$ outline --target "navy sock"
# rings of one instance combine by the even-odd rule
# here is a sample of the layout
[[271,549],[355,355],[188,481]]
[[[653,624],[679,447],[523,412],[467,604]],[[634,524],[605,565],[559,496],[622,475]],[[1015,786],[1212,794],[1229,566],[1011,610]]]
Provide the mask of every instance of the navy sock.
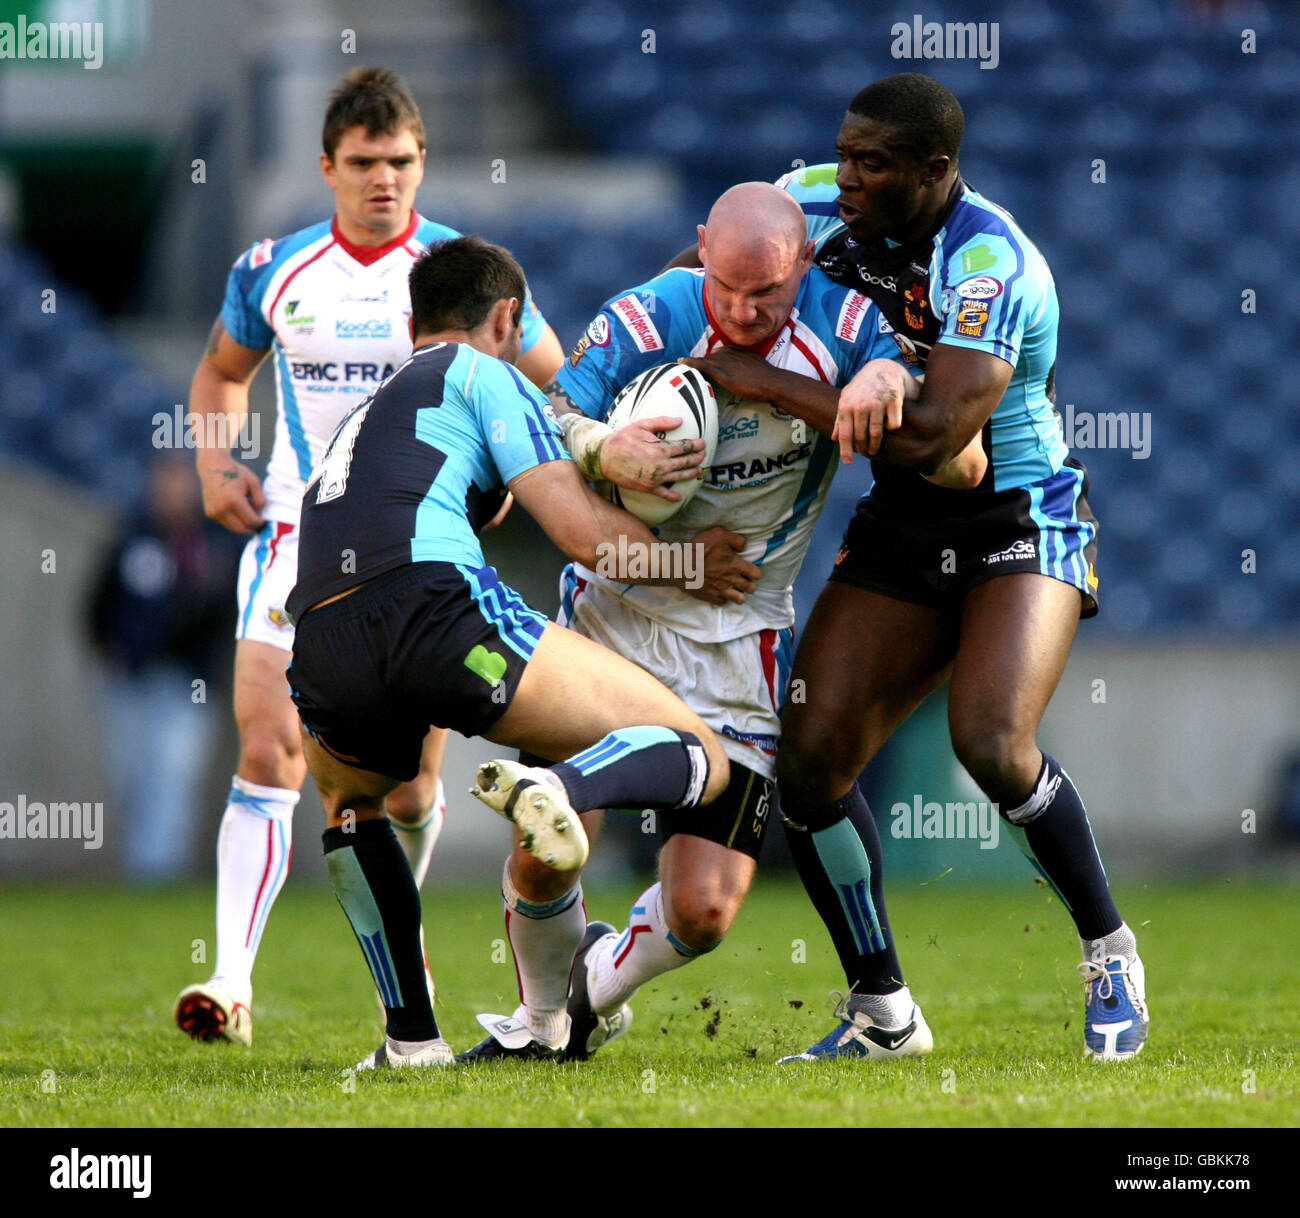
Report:
[[354,931],[387,1012],[387,1036],[402,1041],[423,1041],[437,1038],[439,1034],[428,996],[420,940],[421,901],[409,866],[388,818],[358,821],[347,829],[337,826],[324,830],[323,841],[330,884]]
[[1118,929],[1122,921],[1110,893],[1106,875],[1097,850],[1083,802],[1068,775],[1055,759],[1043,752],[1043,764],[1032,793],[1020,807],[1003,813],[1018,844],[1046,879],[1074,919],[1080,938],[1098,939]]
[[885,994],[899,991],[904,983],[886,913],[883,886],[883,854],[879,834],[864,796],[855,783],[848,794],[835,803],[819,808],[783,807],[785,830],[797,869],[808,894],[829,931],[851,991],[867,994]]
[[549,768],[561,779],[573,809],[580,812],[596,808],[677,808],[698,805],[710,772],[706,752],[696,735],[661,727],[639,726],[614,730],[584,751]]

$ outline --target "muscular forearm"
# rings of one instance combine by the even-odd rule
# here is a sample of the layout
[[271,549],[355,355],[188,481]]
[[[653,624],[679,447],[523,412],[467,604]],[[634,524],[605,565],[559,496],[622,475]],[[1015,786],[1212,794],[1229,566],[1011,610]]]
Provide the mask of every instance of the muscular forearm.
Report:
[[768,371],[764,375],[762,400],[806,422],[822,435],[830,436],[835,424],[839,399],[839,390],[835,387],[810,377],[768,365]]
[[680,584],[680,579],[625,578],[627,563],[618,563],[620,550],[627,559],[638,553],[647,559],[658,540],[646,525],[602,498],[583,482],[573,463],[553,461],[532,469],[511,480],[509,487],[518,503],[539,523],[550,539],[568,558],[624,582]]
[[923,399],[907,403],[901,426],[894,430],[886,431],[874,459],[890,465],[914,469],[924,475],[933,474],[943,468],[968,446],[979,427],[970,435],[960,433],[957,420],[933,403],[927,404]]
[[242,428],[249,408],[249,384],[228,379],[205,358],[196,371],[190,389],[189,410],[194,419],[194,445],[199,468],[227,462]]
[[[552,534],[552,539],[570,559],[622,583],[682,586],[684,581],[684,563],[658,562],[651,564],[650,557],[658,546],[665,545],[645,525],[592,492],[588,492],[587,511],[571,519],[572,529],[562,538]],[[671,573],[675,565],[678,571],[676,579]]]

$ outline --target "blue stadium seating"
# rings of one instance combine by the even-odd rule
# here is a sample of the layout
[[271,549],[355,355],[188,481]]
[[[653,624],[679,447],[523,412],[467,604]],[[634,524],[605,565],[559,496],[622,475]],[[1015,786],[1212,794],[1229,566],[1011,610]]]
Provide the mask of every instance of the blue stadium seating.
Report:
[[[1047,255],[1057,280],[1063,315],[1058,372],[1062,400],[1081,410],[1149,411],[1153,427],[1150,459],[1099,449],[1084,451],[1100,519],[1105,608],[1096,628],[1117,631],[1191,626],[1209,630],[1265,628],[1300,622],[1300,547],[1288,540],[1300,512],[1300,396],[1278,373],[1295,345],[1282,320],[1300,317],[1300,240],[1293,218],[1299,171],[1300,54],[1275,15],[1259,4],[1225,5],[1218,14],[1171,0],[1009,1],[1000,5],[1000,70],[984,72],[972,63],[888,59],[889,26],[912,18],[913,5],[876,6],[869,14],[824,0],[668,0],[643,18],[595,4],[571,9],[558,0],[510,0],[525,27],[554,58],[555,102],[577,117],[606,114],[610,121],[582,122],[593,147],[665,157],[682,170],[696,213],[731,181],[779,174],[794,160],[831,160],[834,125],[852,94],[871,79],[899,70],[925,70],[959,93],[968,114],[962,167],[977,187],[1013,212]],[[644,277],[656,249],[605,237],[554,275],[541,257],[530,274],[558,295],[542,301],[567,342],[582,323],[563,297],[579,282],[584,303]],[[1249,582],[1229,579],[1251,539],[1268,561]],[[925,8],[926,20],[973,20],[971,7],[939,2]],[[855,496],[849,479],[834,486],[828,512],[847,514]],[[656,27],[656,55],[641,54],[641,26]],[[1261,52],[1242,55],[1241,30],[1255,28]],[[664,232],[690,233],[695,216],[684,215]],[[1094,182],[1094,160],[1105,161],[1105,182]],[[1242,311],[1247,288],[1255,292],[1255,312]],[[658,251],[665,258],[681,244],[667,239]],[[829,552],[812,554],[810,564],[824,568]]]
[[[975,186],[1015,215],[1052,265],[1063,307],[1058,373],[1060,400],[1078,411],[1149,411],[1153,429],[1149,460],[1106,449],[1082,450],[1099,519],[1103,611],[1091,631],[1275,629],[1300,623],[1300,395],[1281,370],[1292,363],[1294,319],[1300,318],[1300,234],[1293,215],[1300,192],[1300,51],[1282,18],[1259,3],[1224,5],[1217,17],[1176,0],[1003,1],[991,15],[1000,22],[1000,65],[986,72],[973,63],[891,59],[889,26],[912,18],[915,5],[851,6],[824,0],[669,0],[641,8],[594,0],[505,0],[557,111],[591,151],[658,157],[681,172],[683,205],[596,231],[541,208],[489,233],[516,250],[535,296],[567,347],[607,296],[649,277],[688,241],[713,196],[735,180],[776,177],[796,161],[831,160],[835,125],[854,92],[869,80],[900,70],[926,71],[956,91],[968,112],[962,167]],[[83,301],[61,290],[57,322],[26,305],[51,278],[27,254],[0,243],[0,356],[7,374],[0,406],[0,444],[125,499],[140,485],[131,463],[142,422],[178,399],[122,358]],[[867,477],[859,466],[834,484],[827,516],[846,518]],[[923,7],[926,20],[975,20],[971,6],[938,0]],[[809,569],[827,569],[839,528],[820,529]],[[55,415],[77,419],[76,438],[53,439],[46,421]],[[1240,575],[1242,548],[1260,555],[1255,576]],[[1256,29],[1260,52],[1242,55],[1241,29]],[[113,369],[97,387],[83,374],[93,367]],[[438,215],[449,223],[473,228],[473,216]],[[1105,161],[1105,182],[1096,182],[1094,161]]]
[[[73,289],[60,284],[34,255],[0,241],[0,365],[5,368],[4,387],[0,397],[0,446],[11,455],[35,463],[124,507],[137,504],[145,483],[144,472],[154,453],[150,443],[153,414],[171,409],[183,397],[151,374],[134,366],[96,316],[94,308]],[[53,285],[56,293],[56,312],[41,313],[42,292]]]

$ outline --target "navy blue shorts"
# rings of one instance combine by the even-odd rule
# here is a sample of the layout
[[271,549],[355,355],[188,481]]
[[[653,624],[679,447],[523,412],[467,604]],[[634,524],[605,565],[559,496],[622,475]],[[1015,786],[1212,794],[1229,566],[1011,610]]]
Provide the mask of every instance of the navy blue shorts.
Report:
[[[848,526],[830,578],[896,599],[939,609],[956,609],[971,589],[999,575],[1033,572],[1069,583],[1081,592],[1081,618],[1098,613],[1098,580],[1095,569],[1098,524],[1087,503],[1088,471],[1071,457],[1055,475],[1028,486],[992,493],[949,492],[908,503],[883,502],[872,495],[864,496]],[[942,504],[942,510],[920,510],[922,504]]]
[[444,562],[419,562],[379,576],[344,598],[306,612],[297,625],[288,677],[291,693],[305,728],[330,753],[345,762],[404,782],[418,774],[424,738],[431,726],[450,728],[470,737],[488,731],[508,707],[547,621],[499,579],[493,567],[475,568]]

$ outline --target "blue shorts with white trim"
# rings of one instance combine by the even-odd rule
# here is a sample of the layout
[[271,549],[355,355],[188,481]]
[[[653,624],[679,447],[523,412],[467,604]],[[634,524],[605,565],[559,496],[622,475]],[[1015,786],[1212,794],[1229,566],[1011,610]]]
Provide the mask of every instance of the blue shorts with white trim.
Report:
[[407,782],[418,774],[424,737],[431,726],[452,728],[469,737],[488,731],[507,709],[548,620],[498,579],[495,569],[432,561],[409,564],[378,576],[341,599],[308,610],[297,624],[288,676],[291,694],[307,731],[339,761]]
[[[1097,614],[1096,540],[1099,526],[1087,503],[1088,476],[1083,464],[1070,457],[1056,474],[1031,485],[991,493],[955,491],[901,503],[885,502],[871,493],[862,499],[846,531],[829,580],[849,584],[899,600],[944,610],[958,608],[969,590],[997,576],[1032,572],[1076,586],[1081,595],[1080,616],[1086,618]],[[940,511],[917,510],[922,502],[943,504]]]

